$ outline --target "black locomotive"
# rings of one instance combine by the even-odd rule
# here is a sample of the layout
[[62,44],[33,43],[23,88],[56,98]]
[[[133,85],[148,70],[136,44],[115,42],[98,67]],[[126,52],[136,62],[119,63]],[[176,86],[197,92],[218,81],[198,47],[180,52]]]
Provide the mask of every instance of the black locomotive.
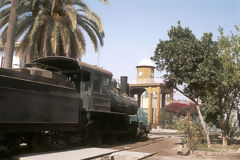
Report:
[[120,91],[116,87],[116,82],[112,80],[112,73],[104,69],[68,58],[64,57],[47,57],[38,59],[24,66],[24,68],[14,69],[8,69],[0,68],[0,147],[9,150],[23,143],[33,147],[45,146],[51,143],[56,143],[60,139],[67,142],[76,141],[76,137],[84,139],[96,139],[96,137],[101,137],[101,139],[106,140],[116,137],[116,138],[140,136],[147,133],[146,127],[144,127],[140,121],[130,121],[131,116],[137,114],[138,108],[137,102],[126,94],[128,86],[126,77],[123,77]]

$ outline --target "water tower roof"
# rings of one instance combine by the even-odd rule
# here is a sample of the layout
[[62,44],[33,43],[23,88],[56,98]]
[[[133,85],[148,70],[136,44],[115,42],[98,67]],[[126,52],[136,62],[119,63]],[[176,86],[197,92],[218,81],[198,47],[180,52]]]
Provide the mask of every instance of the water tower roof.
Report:
[[151,67],[155,68],[155,64],[153,63],[154,62],[149,59],[144,59],[142,60],[141,60],[137,66],[137,68],[140,67]]

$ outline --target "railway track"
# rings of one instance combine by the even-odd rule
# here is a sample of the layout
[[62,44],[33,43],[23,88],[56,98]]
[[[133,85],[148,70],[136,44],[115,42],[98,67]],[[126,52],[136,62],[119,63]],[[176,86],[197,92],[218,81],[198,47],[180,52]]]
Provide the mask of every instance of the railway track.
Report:
[[[86,160],[109,160],[116,159],[119,157],[134,157],[134,159],[145,159],[154,155],[158,153],[158,152],[151,153],[137,152],[133,150],[138,149],[142,147],[146,147],[162,141],[167,138],[170,138],[170,136],[168,137],[162,137],[154,139],[151,139],[150,142],[148,140],[146,143],[144,142],[141,144],[137,144],[131,147],[126,146],[127,144],[118,144],[119,146],[113,146],[105,145],[98,147],[100,148],[90,147],[91,148],[85,147],[87,148],[73,149],[69,150],[46,153],[40,153],[28,155],[23,155],[12,157],[12,159],[17,160],[40,160],[38,159],[45,160],[49,159],[54,160],[65,160],[67,155],[69,160],[70,157],[71,159],[72,160],[77,160],[81,159]],[[118,147],[125,146],[123,149],[113,149],[116,148],[120,148]]]
[[138,152],[134,151],[134,149],[138,149],[144,147],[149,146],[164,140],[167,138],[168,138],[172,137],[170,136],[166,137],[163,137],[152,139],[152,141],[145,144],[141,144],[136,146],[130,147],[126,147],[123,149],[115,151],[110,154],[102,155],[104,156],[99,155],[98,157],[91,158],[87,158],[83,160],[91,160],[89,159],[98,160],[112,160],[122,158],[126,157],[127,158],[131,157],[131,155],[133,159],[137,159],[140,160],[148,158],[155,155],[156,154],[160,152],[146,153],[142,152]]

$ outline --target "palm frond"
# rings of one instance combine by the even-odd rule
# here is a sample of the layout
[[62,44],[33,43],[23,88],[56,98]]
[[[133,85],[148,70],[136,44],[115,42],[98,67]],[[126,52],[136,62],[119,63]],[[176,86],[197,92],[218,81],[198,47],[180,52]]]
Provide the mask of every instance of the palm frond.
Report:
[[82,33],[80,29],[77,29],[74,34],[75,34],[75,36],[77,39],[78,48],[77,57],[81,58],[83,54],[84,56],[86,49],[86,47],[85,49],[86,45],[84,35]]
[[11,0],[2,0],[0,3],[0,10],[3,6],[4,7],[11,4]]
[[88,9],[88,7],[85,3],[80,0],[72,0],[71,3],[71,5],[78,6],[79,8]]
[[53,13],[55,6],[56,0],[52,0],[51,3],[51,15],[53,15]]
[[47,39],[46,33],[47,35],[46,28],[47,30],[46,23],[44,26],[40,28],[39,32],[41,33],[39,37],[38,38],[37,43],[38,41],[38,57],[41,58],[39,57],[44,57],[45,55],[46,48],[45,50],[44,46],[45,48],[45,42]]
[[34,10],[36,6],[37,2],[37,0],[33,0],[32,3],[32,10]]
[[63,44],[63,40],[62,42],[60,31],[59,33],[59,40],[58,45],[59,43],[58,54],[60,56],[65,56],[64,51]]
[[0,20],[0,28],[4,27],[8,22],[9,20],[9,15]]
[[32,61],[34,58],[35,60],[35,58],[37,54],[35,50],[35,41],[30,47],[29,45],[29,50],[27,50],[26,61],[28,63]]
[[[89,23],[86,24],[87,21],[85,21],[85,24],[83,20],[79,20],[78,22],[79,22],[78,24],[86,31],[90,38],[94,46],[96,52],[97,50],[98,52],[98,42],[96,36],[97,35],[99,39],[101,46],[103,43],[103,36],[97,31],[99,30],[96,30],[94,26],[92,29],[90,22],[88,26],[87,24]],[[78,18],[80,18],[79,16]]]
[[87,14],[88,18],[96,23],[99,29],[100,34],[103,30],[103,28],[102,24],[101,19],[96,13],[92,12],[91,12]]
[[32,11],[32,10],[30,6],[32,5],[26,5],[25,3],[21,3],[17,9],[16,8],[16,13],[18,16],[22,16],[20,15],[30,13],[31,15]]
[[0,19],[1,19],[9,15],[10,14],[11,6],[10,7],[3,9],[0,13]]
[[51,31],[51,26],[53,24],[51,24],[49,19],[47,23],[44,23],[46,24],[42,27],[44,27],[43,33],[42,36],[43,34],[42,45],[41,43],[42,47],[42,52],[39,54],[42,55],[44,57],[51,56],[52,52],[52,48],[50,39],[51,35],[49,35],[50,29]]
[[6,26],[2,32],[1,37],[2,44],[5,44],[6,42],[7,37],[7,33],[8,25],[7,28]]
[[70,51],[68,57],[72,58],[76,58],[74,59],[78,58],[77,55],[78,50],[79,52],[78,47],[81,47],[79,46],[78,45],[77,40],[75,36],[74,37],[74,33],[71,33],[70,38],[70,45],[71,43],[70,47]]
[[103,31],[103,27],[102,24],[101,19],[96,13],[92,12],[89,10],[79,10],[77,11],[81,11],[87,14],[85,15],[87,16],[81,15],[81,16],[85,17],[86,20],[94,22],[98,27],[96,27],[100,30],[98,31],[101,32]]
[[95,27],[96,31],[97,29],[99,33],[99,28],[97,24],[93,21],[89,19],[85,16],[83,15],[78,15],[80,14],[77,15],[78,19],[78,23],[82,21],[84,21],[84,23],[87,22],[91,24],[91,27],[92,25],[94,29]]
[[[28,47],[29,42],[29,38],[30,32],[27,32],[27,33],[22,40],[18,49],[17,50],[16,55],[19,57],[20,61],[20,65],[23,65],[25,63],[26,59],[26,53],[27,53],[26,51]],[[31,31],[32,28],[28,29]]]
[[80,29],[76,29],[78,30],[74,30],[76,31],[74,32],[76,37],[77,37],[78,41],[80,41],[82,49],[83,49],[83,55],[85,53],[86,49],[86,44],[84,36]]
[[[41,50],[42,50],[41,46],[42,46],[40,42],[42,41],[43,37],[43,33],[44,27],[41,27],[39,30],[39,31],[36,36],[36,38],[32,46],[31,50],[29,54],[32,54],[31,58],[32,57],[35,59],[42,57],[41,53],[42,54]],[[32,58],[31,61],[33,60]]]
[[34,40],[34,37],[38,31],[39,28],[47,21],[48,17],[47,15],[46,17],[46,14],[47,10],[42,10],[42,12],[40,12],[38,16],[35,18],[35,21],[32,28],[30,35],[30,41]]
[[87,33],[91,40],[94,47],[96,53],[98,50],[98,41],[97,41],[95,33],[87,26],[85,25],[81,25],[81,26]]
[[52,48],[51,37],[52,39],[52,34],[54,27],[54,21],[52,16],[51,18],[49,18],[47,23],[46,26],[46,35],[47,37],[46,42],[47,56],[52,56],[53,53]]
[[47,45],[48,41],[47,40],[47,26],[44,26],[43,39],[42,45],[43,49],[42,47],[42,53],[43,57],[46,57],[47,55]]
[[104,3],[106,4],[104,5],[108,5],[109,4],[107,0],[98,0],[100,1]]
[[63,49],[65,56],[68,56],[70,47],[70,31],[68,26],[63,24],[62,26],[61,24],[60,34],[62,41],[63,45]]
[[43,57],[42,54],[42,44],[41,43],[43,38],[44,28],[45,27],[41,27],[39,30],[39,31],[36,37],[35,44],[35,52],[31,54],[35,54],[35,58],[38,58]]
[[18,40],[20,37],[21,36],[22,36],[24,32],[30,28],[30,27],[34,22],[34,17],[30,16],[26,16],[22,17],[22,18],[18,20],[17,25],[16,34],[16,38],[14,39]]
[[102,31],[100,34],[98,27],[98,25],[94,22],[90,20],[89,21],[86,17],[79,15],[78,18],[78,25],[83,26],[81,25],[86,25],[92,29],[93,31],[94,29],[94,31],[97,36],[101,46],[103,46],[104,41],[103,43],[104,34]]
[[52,22],[54,23],[53,30],[51,34],[51,41],[52,47],[53,55],[57,55],[58,54],[57,50],[59,43],[58,45],[59,41],[59,28],[60,24],[56,21]]
[[70,5],[68,5],[64,7],[65,13],[68,17],[70,20],[70,21],[72,28],[73,32],[77,27],[77,13],[75,9]]

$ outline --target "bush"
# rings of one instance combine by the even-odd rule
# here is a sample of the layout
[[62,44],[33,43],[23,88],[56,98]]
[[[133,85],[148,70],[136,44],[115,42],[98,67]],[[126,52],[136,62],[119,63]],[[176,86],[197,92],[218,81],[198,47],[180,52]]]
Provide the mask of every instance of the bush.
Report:
[[183,142],[188,144],[189,149],[194,150],[198,149],[199,144],[204,141],[203,130],[200,124],[194,123],[191,121],[189,121],[187,116],[179,118],[176,122],[176,128],[180,134],[183,134],[184,138],[183,137]]
[[162,128],[173,129],[177,129],[175,128],[176,118],[177,120],[176,116],[177,117],[175,113],[170,113],[172,112],[165,111],[165,109],[161,109],[160,114],[160,124]]

